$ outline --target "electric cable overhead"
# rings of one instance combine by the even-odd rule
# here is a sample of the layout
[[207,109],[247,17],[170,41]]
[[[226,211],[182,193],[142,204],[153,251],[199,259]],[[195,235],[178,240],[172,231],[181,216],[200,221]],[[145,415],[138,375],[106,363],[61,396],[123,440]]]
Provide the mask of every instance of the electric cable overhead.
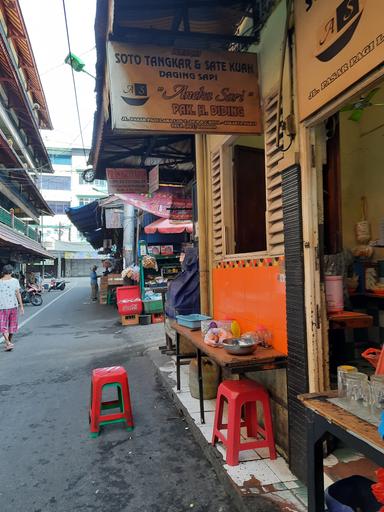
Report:
[[[73,67],[71,66],[72,79],[73,83],[75,98],[76,107],[79,126],[81,140],[83,149],[84,157],[87,158],[84,141],[83,133],[81,124],[81,120],[76,85]],[[65,4],[65,0],[62,0],[64,15],[67,39],[69,54],[73,54],[72,53],[70,42],[68,23],[66,9]]]

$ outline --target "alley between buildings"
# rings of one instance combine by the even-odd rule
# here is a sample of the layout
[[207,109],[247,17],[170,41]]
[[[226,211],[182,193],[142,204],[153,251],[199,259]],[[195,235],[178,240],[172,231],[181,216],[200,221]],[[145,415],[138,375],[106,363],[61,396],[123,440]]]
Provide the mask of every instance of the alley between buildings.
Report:
[[[235,509],[184,421],[170,401],[157,378],[152,362],[144,354],[146,347],[161,345],[164,328],[160,325],[121,328],[114,309],[90,303],[88,280],[72,281],[68,291],[45,294],[45,304],[52,303],[43,310],[29,308],[17,338],[14,352],[0,352],[0,394],[1,400],[0,443],[0,512],[65,512],[69,511],[140,512],[229,512]],[[134,432],[126,432],[120,424],[106,427],[98,439],[90,439],[88,431],[88,410],[91,370],[95,368],[121,364],[128,370],[135,424]]]

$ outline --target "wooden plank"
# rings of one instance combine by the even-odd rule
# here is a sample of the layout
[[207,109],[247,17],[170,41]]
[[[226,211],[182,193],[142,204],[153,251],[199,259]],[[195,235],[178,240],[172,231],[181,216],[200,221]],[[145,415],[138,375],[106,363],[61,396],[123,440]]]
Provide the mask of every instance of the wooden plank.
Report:
[[278,222],[274,223],[271,223],[269,231],[270,234],[282,233],[284,231],[284,227],[283,222]]
[[274,245],[277,244],[282,244],[284,241],[284,233],[280,233],[282,234],[272,235],[270,238],[270,243]]
[[275,189],[274,189],[269,193],[268,198],[269,201],[272,201],[282,196],[282,189],[283,188],[279,187]]
[[268,218],[268,221],[272,223],[276,222],[277,221],[283,220],[283,214],[282,209],[278,209],[273,213],[270,214]]
[[373,317],[364,313],[343,311],[343,312],[331,314],[328,317],[331,329],[360,328],[364,328],[373,326]]
[[277,245],[270,244],[270,254],[273,255],[283,255],[284,253],[284,244],[275,244]]
[[267,166],[271,166],[283,159],[284,155],[281,151],[279,151],[272,157],[267,160]]
[[380,437],[376,426],[364,421],[348,411],[325,399],[335,396],[329,393],[319,398],[318,394],[312,394],[299,395],[299,398],[306,407],[312,410],[330,422],[336,425],[350,433],[374,446],[378,450],[384,453],[384,442]]
[[268,189],[270,189],[274,188],[278,186],[281,186],[282,182],[282,178],[281,173],[272,179],[268,180]]
[[277,210],[282,208],[282,199],[280,198],[270,202],[268,206],[270,211]]

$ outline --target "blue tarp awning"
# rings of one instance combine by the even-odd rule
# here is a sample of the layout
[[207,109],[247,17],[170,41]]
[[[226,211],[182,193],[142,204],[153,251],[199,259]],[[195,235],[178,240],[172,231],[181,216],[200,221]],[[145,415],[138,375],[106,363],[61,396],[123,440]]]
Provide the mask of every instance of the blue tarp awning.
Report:
[[75,226],[85,237],[90,244],[97,249],[103,245],[104,231],[102,223],[102,209],[99,205],[99,201],[97,200],[84,206],[72,207],[65,210],[68,217]]

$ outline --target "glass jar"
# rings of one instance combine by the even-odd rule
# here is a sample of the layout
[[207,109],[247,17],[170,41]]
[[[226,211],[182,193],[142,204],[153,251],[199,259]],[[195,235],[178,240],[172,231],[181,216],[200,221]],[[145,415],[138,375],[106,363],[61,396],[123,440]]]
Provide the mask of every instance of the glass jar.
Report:
[[337,376],[338,394],[339,398],[345,398],[346,394],[346,382],[345,378],[347,374],[352,372],[356,372],[358,371],[356,367],[348,365],[342,365],[337,367]]
[[351,410],[359,409],[363,406],[365,386],[368,381],[368,375],[358,372],[348,372],[345,377],[346,385],[346,399],[348,403]]

